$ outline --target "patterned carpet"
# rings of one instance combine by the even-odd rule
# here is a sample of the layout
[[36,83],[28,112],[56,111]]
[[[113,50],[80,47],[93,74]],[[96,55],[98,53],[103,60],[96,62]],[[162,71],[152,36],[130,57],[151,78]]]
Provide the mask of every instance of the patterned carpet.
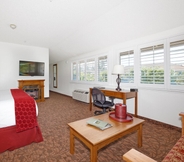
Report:
[[[39,112],[38,121],[42,131],[44,141],[40,143],[32,143],[31,145],[20,148],[13,151],[7,151],[0,154],[0,161],[3,162],[90,162],[90,152],[88,148],[82,143],[78,140],[75,140],[75,154],[71,155],[69,151],[70,147],[69,138],[69,128],[67,123],[92,116],[94,111],[97,108],[93,108],[93,111],[89,112],[89,104],[83,103],[72,99],[72,98],[52,92],[50,92],[50,98],[45,100],[45,102],[38,103]],[[107,146],[99,150],[98,155],[98,162],[123,162],[122,157],[123,154],[132,148],[134,148],[160,162],[173,146],[180,137],[181,135],[181,129],[176,129],[170,126],[162,124],[158,124],[158,122],[154,122],[150,120],[146,120],[143,126],[143,146],[140,148],[137,147],[137,133],[133,133],[123,137]]]

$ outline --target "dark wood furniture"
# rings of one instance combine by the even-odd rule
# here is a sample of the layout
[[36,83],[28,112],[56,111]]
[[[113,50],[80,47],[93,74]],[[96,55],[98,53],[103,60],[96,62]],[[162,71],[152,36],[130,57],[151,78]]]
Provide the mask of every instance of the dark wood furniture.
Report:
[[35,88],[37,89],[38,93],[38,97],[34,99],[38,102],[43,102],[45,100],[44,97],[44,81],[46,80],[18,80],[19,84],[19,87],[17,88],[22,89],[26,92],[27,90],[27,92],[35,90]]
[[[126,104],[126,100],[129,99],[134,98],[135,100],[135,117],[137,117],[138,101],[138,92],[133,92],[122,90],[123,91],[118,91],[111,89],[99,89],[105,94],[103,95],[108,96],[118,98],[123,100],[123,104],[127,105]],[[90,106],[90,112],[92,109],[92,88],[89,89],[90,95],[89,93],[90,100],[89,98],[90,102],[89,104]]]

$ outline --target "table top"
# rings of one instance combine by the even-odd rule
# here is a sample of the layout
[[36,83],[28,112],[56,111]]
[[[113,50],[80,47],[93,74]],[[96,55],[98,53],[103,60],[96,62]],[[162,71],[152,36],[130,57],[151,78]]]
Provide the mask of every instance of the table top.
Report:
[[[114,88],[115,89],[111,88],[98,88],[102,91],[108,91],[120,93],[128,93],[132,91],[125,89],[120,90],[122,91],[118,91]],[[92,90],[94,88],[89,88]]]
[[76,131],[76,132],[82,136],[87,140],[94,145],[95,145],[105,140],[118,134],[126,131],[131,128],[140,124],[144,122],[144,120],[134,117],[133,116],[133,120],[130,122],[122,123],[114,120],[109,117],[109,113],[106,113],[101,115],[90,117],[91,118],[96,118],[112,124],[112,127],[108,128],[104,130],[101,130],[93,126],[87,124],[87,120],[89,120],[89,118],[84,119],[69,123],[68,122],[69,127]]
[[[125,97],[126,99],[135,98],[137,96],[137,92],[135,91],[131,92],[130,90],[124,90],[118,91],[114,89],[111,89],[108,88],[104,89],[100,89],[104,94],[106,96],[111,96],[116,98],[120,98],[121,99]],[[91,87],[90,90],[90,94],[92,90],[92,89]]]

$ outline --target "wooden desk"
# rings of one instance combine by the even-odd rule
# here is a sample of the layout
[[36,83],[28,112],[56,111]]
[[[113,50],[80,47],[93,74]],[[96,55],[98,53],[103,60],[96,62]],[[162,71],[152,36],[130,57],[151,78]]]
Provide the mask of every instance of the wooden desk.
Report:
[[[137,117],[137,113],[138,105],[137,107],[138,101],[138,92],[133,92],[122,90],[124,91],[118,91],[111,89],[99,89],[105,94],[103,95],[108,96],[118,98],[123,100],[123,104],[127,105],[126,104],[126,100],[128,99],[135,98],[135,117]],[[90,112],[92,109],[92,88],[89,89],[90,95],[89,93],[90,100],[89,98],[90,102],[89,104],[90,106]]]
[[74,140],[75,136],[77,138],[85,144],[90,150],[90,156],[91,162],[97,162],[97,154],[98,150],[102,148],[116,140],[132,132],[137,131],[137,141],[138,147],[142,147],[142,125],[144,121],[144,120],[134,117],[133,116],[133,121],[124,123],[118,122],[110,118],[109,117],[109,113],[106,113],[101,115],[95,116],[92,118],[96,118],[107,122],[113,125],[113,126],[107,129],[103,130],[103,131],[97,128],[87,124],[87,120],[91,119],[89,118],[80,120],[73,122],[67,124],[70,128],[70,153],[74,155],[74,147],[75,143]]

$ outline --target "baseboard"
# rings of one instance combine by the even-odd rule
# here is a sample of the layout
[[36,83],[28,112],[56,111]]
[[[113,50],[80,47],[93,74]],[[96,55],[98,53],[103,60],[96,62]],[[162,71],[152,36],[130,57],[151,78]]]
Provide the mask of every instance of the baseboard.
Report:
[[[137,117],[147,121],[156,125],[162,126],[168,128],[169,129],[173,129],[179,132],[183,131],[182,130],[180,127],[178,127],[165,123],[158,121],[148,118],[141,116],[138,115]],[[130,114],[133,115],[134,117],[134,114]]]
[[72,98],[72,96],[71,96],[57,92],[50,90],[48,91],[55,93],[68,97]]

